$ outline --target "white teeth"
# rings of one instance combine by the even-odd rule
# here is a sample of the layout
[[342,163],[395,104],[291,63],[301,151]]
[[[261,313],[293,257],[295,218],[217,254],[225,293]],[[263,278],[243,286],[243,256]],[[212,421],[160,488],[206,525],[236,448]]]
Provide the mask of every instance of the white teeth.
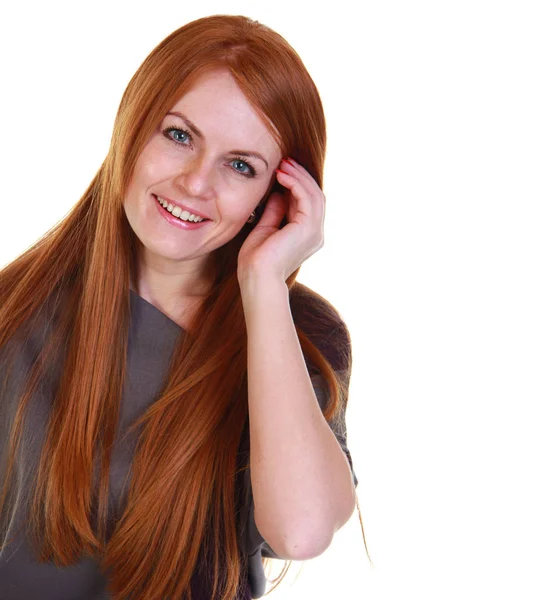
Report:
[[197,215],[189,213],[189,211],[183,210],[179,208],[157,196],[156,196],[158,201],[162,206],[176,217],[181,219],[181,220],[193,222],[199,222],[203,220],[203,218]]

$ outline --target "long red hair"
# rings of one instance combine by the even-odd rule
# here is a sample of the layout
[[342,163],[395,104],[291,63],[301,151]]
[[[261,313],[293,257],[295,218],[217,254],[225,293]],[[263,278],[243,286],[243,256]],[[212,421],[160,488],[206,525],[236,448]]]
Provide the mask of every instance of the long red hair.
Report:
[[[135,164],[147,140],[169,110],[206,69],[226,67],[281,146],[282,156],[293,156],[322,185],[326,143],[326,124],[319,92],[298,55],[278,33],[244,16],[217,15],[192,21],[169,35],[150,53],[129,82],[117,112],[109,152],[83,196],[60,222],[0,272],[0,347],[28,335],[38,318],[47,318],[47,337],[21,394],[10,435],[10,451],[0,501],[0,514],[5,514],[18,446],[29,401],[46,369],[61,357],[62,367],[30,503],[29,530],[38,560],[64,565],[74,564],[85,554],[97,557],[109,580],[108,590],[117,600],[190,597],[190,583],[208,531],[213,548],[213,598],[233,599],[238,592],[245,563],[238,546],[235,491],[238,474],[250,464],[237,467],[239,445],[248,420],[246,330],[236,272],[238,250],[252,226],[247,224],[235,238],[217,250],[218,275],[213,288],[192,321],[193,336],[186,332],[176,347],[161,395],[128,431],[140,431],[124,509],[111,534],[107,532],[110,462],[125,374],[130,308],[130,281],[137,281],[136,264],[137,241],[125,217],[122,201]],[[330,421],[346,408],[346,382],[298,326],[297,332],[304,355],[327,381],[330,399],[322,414]],[[52,304],[57,310],[52,321],[42,308]],[[295,285],[298,268],[287,281],[291,294]],[[326,301],[326,318],[333,318],[334,310]],[[346,371],[351,372],[350,346]]]

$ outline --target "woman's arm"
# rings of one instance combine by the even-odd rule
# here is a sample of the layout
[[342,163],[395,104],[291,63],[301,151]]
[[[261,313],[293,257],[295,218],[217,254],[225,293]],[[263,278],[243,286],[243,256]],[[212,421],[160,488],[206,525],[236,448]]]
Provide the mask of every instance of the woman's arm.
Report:
[[241,283],[241,293],[244,309],[248,340],[248,390],[250,437],[250,465],[256,524],[261,534],[278,555],[290,560],[305,560],[322,554],[331,543],[334,533],[346,523],[355,509],[355,489],[348,460],[323,415],[313,388],[293,322],[289,301],[289,292],[285,281],[253,275]]

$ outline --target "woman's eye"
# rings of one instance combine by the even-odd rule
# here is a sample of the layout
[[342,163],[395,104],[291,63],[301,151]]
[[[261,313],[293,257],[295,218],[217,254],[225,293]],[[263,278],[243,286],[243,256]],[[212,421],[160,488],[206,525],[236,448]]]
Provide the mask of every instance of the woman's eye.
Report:
[[[188,143],[192,138],[191,134],[186,130],[172,126],[165,129],[163,133],[167,137],[180,145],[188,145]],[[252,178],[256,176],[256,171],[253,166],[243,159],[234,159],[232,162],[233,167],[232,167],[235,172],[246,177]]]
[[[237,159],[233,161],[234,164],[238,164],[239,165],[238,172],[246,174],[247,173],[252,171],[251,167],[244,161],[240,159]],[[242,170],[241,166],[246,168],[246,170]]]
[[[165,130],[165,133],[175,141],[182,143],[187,140],[183,139],[185,138],[181,139],[181,136],[185,136],[188,140],[190,137],[189,133],[179,128],[171,127],[170,127]],[[175,134],[176,132],[177,136]]]

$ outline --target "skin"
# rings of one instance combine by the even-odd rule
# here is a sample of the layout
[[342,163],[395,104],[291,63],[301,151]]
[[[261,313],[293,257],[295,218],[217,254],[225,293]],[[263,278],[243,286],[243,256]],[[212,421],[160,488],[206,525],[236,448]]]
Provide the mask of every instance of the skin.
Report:
[[[220,69],[202,75],[195,84],[169,111],[182,112],[204,136],[201,140],[179,116],[167,115],[148,141],[137,161],[123,204],[127,218],[139,241],[139,279],[133,286],[141,296],[182,326],[187,326],[188,315],[207,294],[212,280],[211,253],[237,235],[272,184],[278,167],[282,168],[280,147],[226,69]],[[179,201],[210,217],[211,221],[198,229],[188,231],[170,225],[159,213],[153,194]],[[266,159],[268,166],[261,160],[251,157],[246,159],[256,172],[256,177],[247,177],[251,170],[238,156],[229,152],[235,149],[258,152]],[[163,133],[170,126],[185,130],[186,134],[176,130]]]

